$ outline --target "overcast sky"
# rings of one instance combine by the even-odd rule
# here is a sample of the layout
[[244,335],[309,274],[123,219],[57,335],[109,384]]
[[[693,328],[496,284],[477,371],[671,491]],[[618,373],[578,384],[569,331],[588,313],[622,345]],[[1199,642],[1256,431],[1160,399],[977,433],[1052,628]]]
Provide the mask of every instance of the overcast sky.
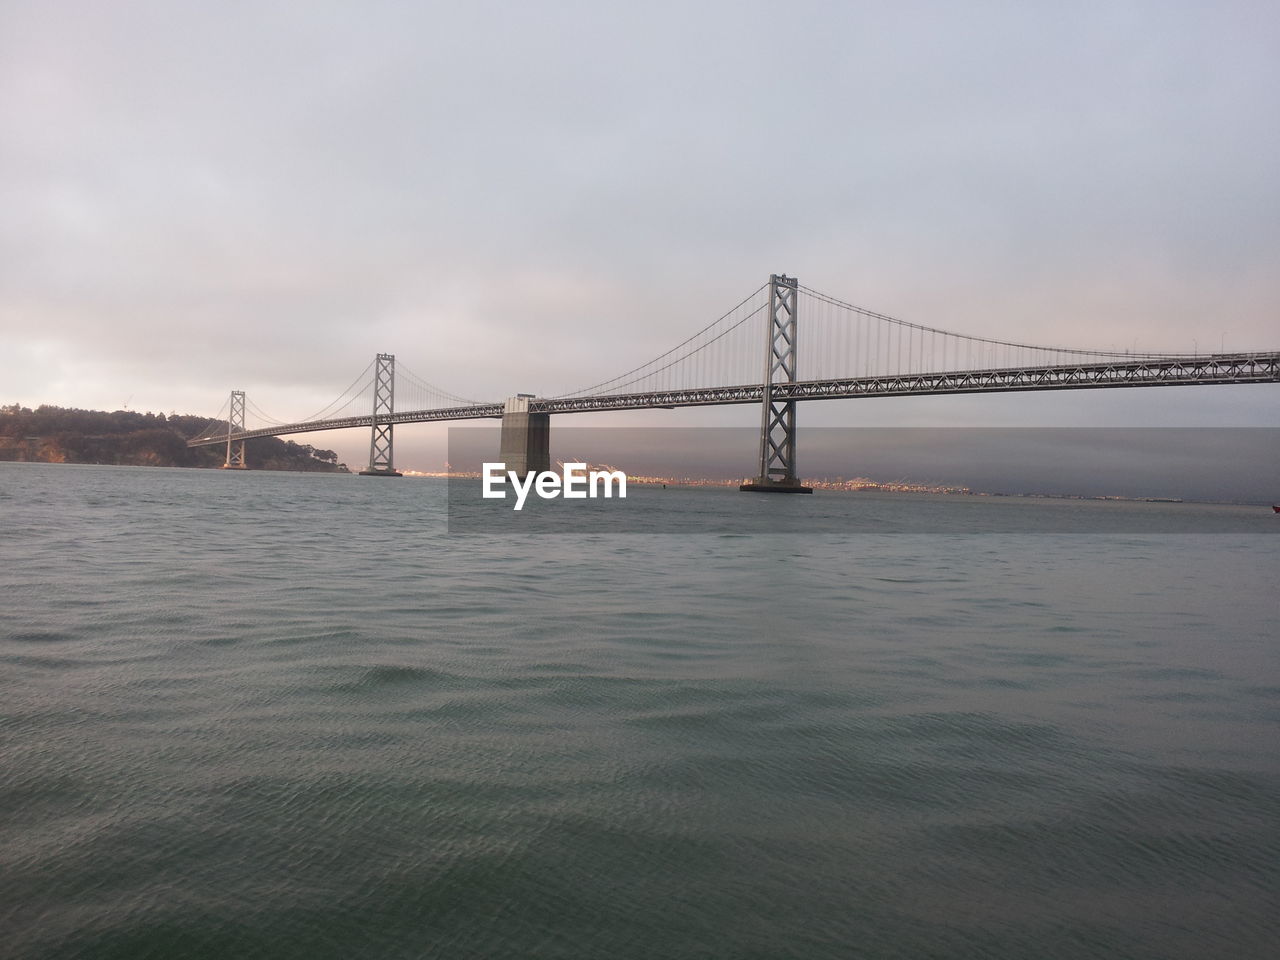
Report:
[[[1280,9],[1273,3],[528,3],[0,2],[0,401],[214,414],[234,386],[281,420],[305,415],[329,402],[380,351],[392,352],[417,373],[459,395],[495,400],[519,391],[553,394],[604,378],[660,353],[732,306],[776,271],[875,311],[961,332],[1072,346],[1186,351],[1280,348]],[[801,424],[1076,423],[1280,425],[1280,385],[822,403],[802,407]],[[400,464],[430,467],[444,428],[399,428]],[[657,422],[753,424],[756,411],[739,409],[628,415]],[[368,439],[359,432],[307,438],[357,460]]]

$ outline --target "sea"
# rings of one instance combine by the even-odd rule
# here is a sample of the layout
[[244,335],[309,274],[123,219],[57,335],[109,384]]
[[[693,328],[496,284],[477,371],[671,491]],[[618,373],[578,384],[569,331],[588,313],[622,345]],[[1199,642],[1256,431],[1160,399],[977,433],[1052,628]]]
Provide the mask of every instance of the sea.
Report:
[[[867,533],[916,499],[834,493],[772,499],[725,489],[636,490],[659,532],[548,533],[451,529],[446,482],[432,479],[0,463],[0,957],[42,958],[662,958],[1273,958],[1280,942],[1280,521],[1270,508],[1131,503],[1079,504],[1082,531],[952,532]],[[801,533],[715,532],[668,521],[671,514],[729,516],[759,510],[822,511],[824,524]],[[1009,506],[920,496],[935,513]],[[1023,501],[1018,509],[1067,509],[1061,502]]]

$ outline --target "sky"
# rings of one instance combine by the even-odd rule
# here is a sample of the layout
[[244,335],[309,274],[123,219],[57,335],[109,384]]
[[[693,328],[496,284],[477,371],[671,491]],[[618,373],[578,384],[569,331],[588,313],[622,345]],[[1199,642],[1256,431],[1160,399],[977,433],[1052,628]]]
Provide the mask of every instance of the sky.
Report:
[[[234,387],[281,421],[305,416],[329,402],[381,351],[449,392],[486,401],[522,392],[552,395],[625,371],[683,340],[777,273],[877,312],[959,332],[1065,346],[1192,352],[1280,348],[1280,123],[1280,9],[1268,2],[946,3],[282,3],[0,1],[0,402],[214,415]],[[819,402],[800,407],[803,426],[1280,425],[1280,385]],[[754,425],[759,411],[744,407],[575,417],[573,425]],[[444,426],[399,427],[396,463],[428,470],[444,462]],[[368,452],[366,431],[301,436],[357,464]]]

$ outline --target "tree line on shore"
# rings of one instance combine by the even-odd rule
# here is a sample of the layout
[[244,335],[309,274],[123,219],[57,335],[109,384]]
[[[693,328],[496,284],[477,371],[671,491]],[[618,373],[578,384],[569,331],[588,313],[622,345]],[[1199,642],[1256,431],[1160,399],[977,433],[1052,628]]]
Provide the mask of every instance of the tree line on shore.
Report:
[[[34,462],[220,468],[225,458],[225,446],[186,447],[187,440],[208,424],[207,417],[122,410],[110,412],[42,405],[32,410],[15,403],[0,407],[0,460]],[[246,459],[252,469],[328,472],[348,472],[334,452],[270,436],[246,440]]]

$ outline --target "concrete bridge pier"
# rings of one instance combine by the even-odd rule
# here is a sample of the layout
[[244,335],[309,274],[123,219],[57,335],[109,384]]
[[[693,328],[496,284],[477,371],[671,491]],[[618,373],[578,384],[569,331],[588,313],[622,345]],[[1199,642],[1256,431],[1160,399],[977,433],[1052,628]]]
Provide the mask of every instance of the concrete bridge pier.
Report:
[[508,471],[512,471],[522,478],[528,474],[550,470],[549,430],[549,414],[544,412],[530,412],[529,407],[532,394],[519,394],[505,401],[501,432],[500,457]]

